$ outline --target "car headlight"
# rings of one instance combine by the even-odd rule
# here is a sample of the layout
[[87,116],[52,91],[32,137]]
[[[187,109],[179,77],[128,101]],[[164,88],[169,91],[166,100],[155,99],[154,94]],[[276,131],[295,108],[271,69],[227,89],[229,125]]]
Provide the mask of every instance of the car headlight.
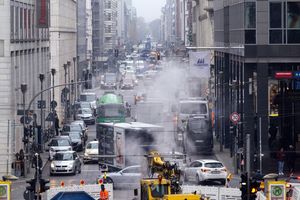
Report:
[[85,156],[87,156],[85,157],[89,156],[89,154],[85,152],[84,155]]
[[50,148],[50,151],[54,152],[55,150],[52,148]]
[[73,168],[73,164],[71,163],[69,164],[68,165],[69,170],[71,168]]
[[55,168],[55,165],[52,161],[50,166],[52,167],[50,168]]

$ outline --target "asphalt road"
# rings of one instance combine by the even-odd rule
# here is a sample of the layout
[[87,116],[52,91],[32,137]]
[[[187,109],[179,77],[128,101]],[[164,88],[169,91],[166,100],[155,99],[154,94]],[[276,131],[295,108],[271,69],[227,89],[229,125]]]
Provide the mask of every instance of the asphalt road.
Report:
[[[123,96],[125,101],[129,102],[132,106],[132,114],[135,116],[134,95],[141,92],[146,92],[148,98],[160,98],[164,99],[165,106],[170,107],[175,98],[174,95],[178,89],[180,94],[184,95],[184,90],[185,84],[181,81],[183,78],[185,72],[181,69],[175,69],[170,72],[161,72],[158,78],[150,85],[144,85],[142,81],[134,90],[118,90],[117,93],[121,93]],[[96,183],[96,178],[100,175],[99,166],[95,163],[86,164],[82,164],[82,170],[81,174],[72,175],[56,176],[49,176],[49,163],[47,163],[44,169],[43,173],[43,177],[50,179],[50,187],[59,187],[62,181],[66,185],[79,185],[80,180],[84,180],[86,184],[91,184]],[[167,134],[165,136],[169,142],[165,150],[169,152],[173,150],[177,151],[182,152],[181,148],[177,147],[173,139],[172,131],[173,129],[173,125],[171,115],[167,115],[163,118],[165,119],[161,125],[165,128]],[[13,183],[12,190],[12,199],[17,200],[23,199],[23,193],[25,190],[26,185],[25,180],[21,180]],[[118,200],[133,199],[133,190],[114,190],[114,199]],[[205,156],[201,155],[189,155],[187,158],[188,162],[197,159],[210,158],[215,159],[214,155]],[[96,130],[95,125],[90,125],[88,132],[89,140],[92,140],[96,138]],[[92,89],[99,97],[105,92],[98,88]],[[46,151],[43,156],[47,157],[48,153]],[[169,65],[169,69],[173,65]],[[190,183],[184,183],[187,184],[192,184]]]

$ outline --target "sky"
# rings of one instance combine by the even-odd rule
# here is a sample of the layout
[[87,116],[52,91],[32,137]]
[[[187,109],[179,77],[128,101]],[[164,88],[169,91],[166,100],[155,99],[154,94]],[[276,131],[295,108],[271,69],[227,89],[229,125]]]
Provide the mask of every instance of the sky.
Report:
[[165,0],[132,0],[132,4],[137,10],[137,16],[140,17],[144,17],[145,21],[148,22],[149,22],[155,19],[159,19],[161,15],[161,9],[165,4]]

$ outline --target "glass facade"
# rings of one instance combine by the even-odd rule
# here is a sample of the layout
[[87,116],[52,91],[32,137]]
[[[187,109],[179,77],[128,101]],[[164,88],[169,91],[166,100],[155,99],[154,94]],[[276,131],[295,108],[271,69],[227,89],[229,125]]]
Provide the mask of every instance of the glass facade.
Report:
[[245,16],[245,37],[245,43],[248,44],[255,44],[256,42],[256,2],[245,2],[244,12]]

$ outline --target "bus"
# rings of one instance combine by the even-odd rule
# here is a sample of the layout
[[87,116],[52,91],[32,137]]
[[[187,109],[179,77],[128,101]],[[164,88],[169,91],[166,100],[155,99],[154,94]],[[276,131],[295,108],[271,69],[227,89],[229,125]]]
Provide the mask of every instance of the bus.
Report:
[[126,113],[125,112],[125,108],[123,100],[123,97],[112,92],[106,92],[103,96],[98,99],[96,104],[97,108],[97,123],[101,123],[118,122],[125,122]]

